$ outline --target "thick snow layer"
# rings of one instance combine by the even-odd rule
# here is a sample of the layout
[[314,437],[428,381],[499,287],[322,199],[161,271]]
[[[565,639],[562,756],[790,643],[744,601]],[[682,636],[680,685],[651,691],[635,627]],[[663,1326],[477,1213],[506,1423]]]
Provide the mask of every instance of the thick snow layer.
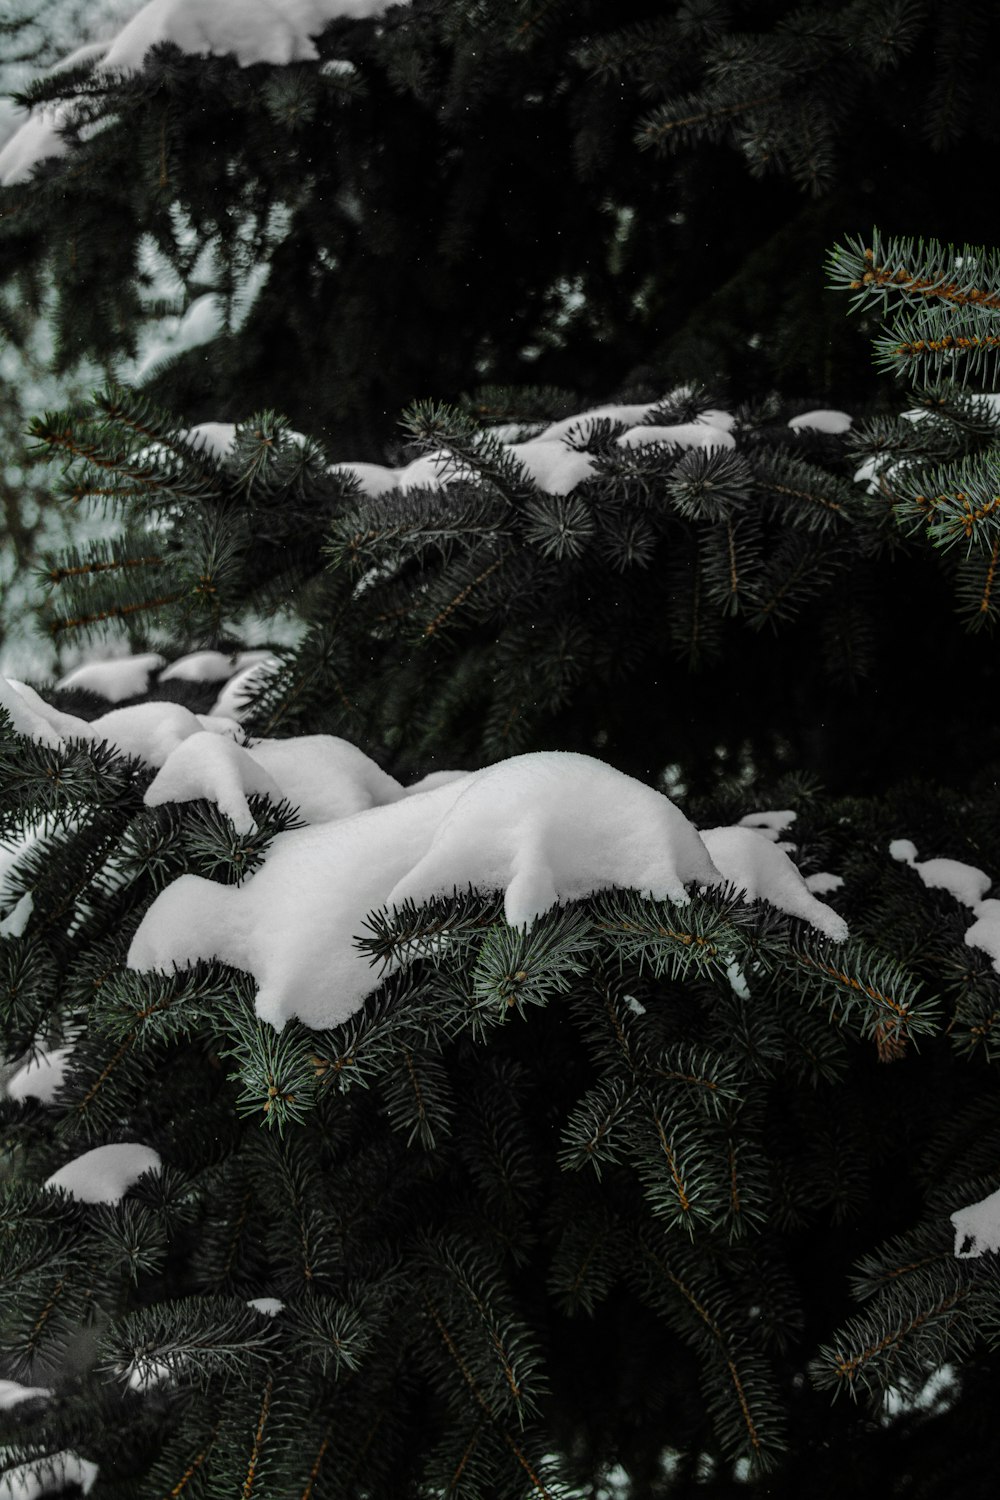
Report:
[[[689,884],[708,887],[728,878],[752,899],[767,899],[835,938],[846,936],[844,921],[812,896],[786,855],[753,830],[717,830],[714,836],[725,867],[713,862],[712,847],[666,797],[596,760],[570,753],[546,752],[513,758],[481,771],[438,778],[435,785],[338,819],[276,836],[260,868],[242,887],[228,887],[191,875],[182,876],[155,899],[133,939],[127,961],[134,970],[169,970],[214,957],[252,973],[258,981],[257,1013],[279,1030],[292,1015],[318,1029],[346,1021],[376,986],[379,978],[353,943],[370,911],[467,889],[504,892],[505,917],[513,925],[528,925],[551,907],[614,886],[684,901]],[[373,797],[385,799],[394,787],[389,777],[368,787]],[[286,780],[286,795],[295,802],[294,775]]]
[[[201,55],[234,55],[243,68],[264,63],[280,66],[319,59],[313,38],[338,18],[357,19],[381,15],[393,5],[408,5],[410,0],[150,0],[110,42],[81,46],[58,66],[62,68],[93,59],[97,71],[141,71],[147,51],[160,43],[171,43],[186,53]],[[33,112],[0,150],[0,186],[26,181],[39,160],[64,154],[68,148],[59,130],[68,118],[68,105],[60,103]],[[192,347],[206,335],[200,325],[215,315],[215,309],[202,308],[195,316],[191,327],[179,328],[180,347]]]
[[26,1400],[37,1398],[47,1398],[53,1395],[52,1389],[39,1387],[27,1387],[14,1380],[0,1380],[0,1410],[7,1410]]
[[738,826],[702,831],[701,838],[714,863],[724,878],[745,894],[747,901],[765,900],[790,915],[803,919],[828,938],[838,942],[846,940],[849,931],[844,919],[810,893],[800,873],[785,851],[772,842],[762,830]]
[[782,832],[788,829],[795,820],[797,815],[794,810],[775,810],[773,811],[760,811],[748,814],[739,820],[739,826],[755,829],[774,843],[778,843]]
[[7,1096],[17,1101],[32,1097],[46,1104],[53,1103],[63,1078],[67,1062],[73,1050],[68,1045],[33,1058],[8,1079],[6,1089]]
[[936,858],[921,862],[916,860],[917,848],[910,840],[900,839],[890,842],[889,851],[892,858],[907,864],[917,873],[927,888],[942,889],[964,904],[975,910],[992,883],[990,876],[976,867],[949,858]]
[[46,704],[34,690],[25,685],[0,676],[0,706],[7,711],[15,731],[47,746],[58,747],[65,737],[79,736],[85,722],[70,715],[64,714]]
[[246,663],[241,658],[252,653],[243,653],[235,658],[222,652],[205,650],[174,659],[159,675],[158,682],[175,680],[205,683],[227,682]]
[[21,1464],[7,1470],[0,1478],[0,1500],[35,1500],[65,1493],[70,1487],[76,1485],[85,1496],[90,1492],[98,1476],[99,1470],[97,1465],[67,1449],[48,1457]]
[[927,887],[945,890],[961,903],[970,908],[976,920],[964,933],[965,945],[985,951],[992,960],[992,967],[1000,973],[1000,899],[982,899],[992,883],[990,876],[984,871],[960,861],[944,858],[933,859],[921,862],[916,859],[917,850],[912,840],[898,839],[890,842],[889,851],[891,857],[908,865],[916,871]]
[[240,835],[248,835],[255,831],[256,825],[247,800],[248,794],[265,794],[276,802],[282,797],[277,784],[246,750],[231,739],[203,730],[186,738],[169,753],[144,796],[144,802],[150,806],[208,798],[229,818]]
[[832,434],[840,434],[849,430],[852,424],[852,417],[843,411],[828,409],[817,409],[798,415],[789,421],[787,426],[796,431],[809,430]]
[[47,1179],[45,1186],[62,1189],[77,1200],[92,1203],[111,1203],[119,1201],[143,1174],[160,1170],[162,1163],[158,1153],[146,1145],[129,1142],[97,1147],[72,1160]]
[[11,911],[0,923],[0,937],[22,936],[33,909],[33,895],[29,890],[21,896]]
[[955,1228],[955,1255],[962,1258],[972,1258],[1000,1250],[1000,1189],[986,1198],[970,1206],[952,1213],[951,1220]]
[[634,448],[656,443],[662,443],[683,448],[730,449],[735,448],[735,439],[729,429],[723,426],[702,420],[690,423],[667,426],[644,425],[631,428],[616,439],[617,445],[626,448]]
[[92,721],[87,737],[110,744],[126,755],[138,758],[155,767],[162,766],[174,750],[186,739],[203,731],[219,736],[242,738],[242,731],[234,722],[213,714],[209,716],[197,715],[179,704],[159,701],[152,701],[112,711]]
[[152,0],[123,28],[105,56],[103,66],[108,69],[140,70],[146,53],[154,45],[168,40],[189,54],[235,54],[241,66],[268,63],[280,65],[317,59],[318,53],[312,39],[331,21],[340,17],[359,18],[382,14],[392,4],[408,3],[408,0]]
[[166,665],[165,658],[156,653],[148,653],[99,662],[89,662],[79,666],[59,680],[57,687],[64,689],[82,689],[117,704],[127,698],[140,696],[148,691],[150,674]]

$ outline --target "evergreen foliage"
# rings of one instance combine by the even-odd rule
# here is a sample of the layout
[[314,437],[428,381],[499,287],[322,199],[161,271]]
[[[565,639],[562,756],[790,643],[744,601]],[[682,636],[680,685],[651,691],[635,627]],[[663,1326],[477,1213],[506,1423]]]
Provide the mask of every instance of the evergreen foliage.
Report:
[[[991,214],[968,143],[996,138],[995,16],[983,5],[860,4],[732,9],[697,0],[662,7],[419,0],[376,21],[336,22],[319,39],[319,61],[282,67],[155,49],[141,74],[101,75],[88,62],[32,85],[25,98],[74,101],[70,152],[5,190],[0,269],[32,294],[56,275],[63,363],[84,346],[108,364],[133,349],[151,308],[140,251],[155,245],[189,296],[215,291],[232,317],[228,334],[138,391],[119,385],[32,424],[39,455],[62,463],[69,512],[106,517],[106,534],[42,562],[48,628],[59,641],[116,638],[169,654],[261,644],[293,608],[302,627],[243,708],[250,736],[342,735],[404,781],[550,746],[593,754],[670,793],[700,829],[786,808],[796,864],[849,923],[843,944],[732,887],[692,888],[685,903],[615,887],[510,926],[500,893],[465,888],[372,911],[356,942],[382,980],[360,1010],[329,1030],[261,1020],[252,977],[217,960],[167,973],[129,969],[129,945],[151,903],[181,875],[242,888],[304,817],[289,801],[252,791],[247,828],[209,799],[147,803],[154,765],[86,734],[29,734],[0,707],[0,1024],[8,1067],[60,1057],[55,1097],[0,1099],[0,1373],[30,1390],[0,1412],[0,1468],[51,1462],[51,1492],[73,1493],[67,1452],[99,1466],[93,1494],[130,1500],[359,1500],[596,1500],[758,1492],[772,1497],[992,1495],[1000,1460],[995,1414],[1000,1294],[995,1255],[959,1256],[950,1215],[1000,1187],[999,976],[961,900],[892,842],[1000,879],[994,624],[1000,407],[992,393],[1000,260],[984,248],[882,237],[842,242],[829,266],[876,334],[876,365],[914,387],[841,435],[789,428],[789,389],[858,404],[821,362],[829,321],[809,243],[864,217],[853,184],[872,168],[862,117],[898,150],[878,212],[900,220],[915,176],[969,202],[970,235]],[[87,1202],[50,1180],[73,1158],[133,1142],[160,1160],[109,1201]],[[538,484],[522,445],[581,410],[562,447],[587,473],[560,493]],[[435,482],[376,493],[350,462],[384,456],[387,421],[418,392],[388,450],[393,465],[424,454]],[[708,419],[732,410],[732,446],[619,440]],[[749,283],[758,287],[731,360],[712,335]],[[55,709],[93,718],[107,703],[42,685]],[[165,681],[152,690],[206,712],[213,694]],[[258,265],[268,280],[245,322],[237,304]],[[646,412],[585,412],[613,390]],[[238,418],[231,442],[192,421]],[[924,109],[923,135],[909,140],[914,90]]]
[[378,458],[398,412],[415,392],[454,402],[474,377],[503,385],[556,384],[592,397],[627,383],[726,376],[739,400],[774,386],[839,403],[873,382],[816,270],[824,249],[845,224],[866,223],[874,200],[884,221],[951,233],[950,204],[962,200],[970,237],[1000,241],[991,197],[979,191],[981,160],[1000,130],[989,58],[997,44],[998,17],[978,0],[936,10],[916,0],[735,6],[692,0],[485,5],[464,0],[416,0],[370,20],[335,20],[317,40],[318,60],[239,67],[234,57],[186,55],[166,42],[153,49],[141,74],[98,71],[90,57],[23,86],[20,97],[38,108],[58,101],[71,155],[43,160],[32,179],[3,189],[0,275],[28,299],[50,280],[58,295],[59,359],[65,368],[86,351],[102,365],[137,353],[141,326],[214,293],[224,314],[224,330],[210,343],[152,366],[152,394],[189,419],[242,419],[250,409],[276,408],[345,457]]

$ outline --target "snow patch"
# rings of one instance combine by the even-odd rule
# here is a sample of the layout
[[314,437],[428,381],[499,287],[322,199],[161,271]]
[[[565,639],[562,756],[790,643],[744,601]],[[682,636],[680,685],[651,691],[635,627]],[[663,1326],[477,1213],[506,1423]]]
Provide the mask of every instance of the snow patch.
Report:
[[99,1470],[97,1465],[69,1450],[64,1450],[53,1455],[14,1466],[0,1476],[0,1500],[40,1500],[44,1497],[63,1494],[75,1484],[85,1496],[89,1493],[97,1479]]
[[846,941],[848,929],[844,919],[810,893],[799,871],[787,854],[758,829],[736,826],[703,831],[701,837],[714,863],[724,878],[744,894],[747,901],[765,900],[789,915],[803,919],[825,936],[836,942]]
[[44,1187],[60,1188],[79,1201],[91,1203],[113,1203],[119,1201],[141,1176],[149,1172],[158,1172],[163,1164],[156,1150],[142,1144],[129,1142],[97,1147],[72,1160],[46,1180]]
[[972,1205],[952,1213],[950,1217],[955,1229],[955,1255],[959,1258],[977,1258],[988,1252],[996,1253],[1000,1248],[1000,1189],[984,1199]]
[[54,1103],[73,1049],[68,1045],[34,1057],[8,1079],[5,1092],[9,1098],[16,1100],[33,1098],[50,1105]]
[[[429,786],[333,820],[277,835],[257,872],[240,887],[227,887],[190,874],[178,878],[153,901],[133,939],[127,962],[132,969],[167,971],[212,957],[251,973],[258,980],[257,1014],[280,1030],[291,1016],[316,1029],[338,1025],[356,1011],[381,980],[353,943],[370,911],[467,889],[504,892],[504,917],[513,926],[528,926],[550,908],[614,886],[684,902],[690,883],[707,888],[729,879],[751,899],[769,900],[838,941],[848,934],[844,920],[812,896],[789,857],[752,829],[723,829],[701,836],[668,798],[597,760],[566,752],[543,752],[513,758],[475,773],[445,773]],[[361,787],[373,797],[385,798],[393,783],[388,779]]]
[[128,698],[140,696],[148,691],[150,674],[166,665],[165,658],[156,653],[147,653],[100,662],[89,662],[77,667],[59,680],[56,685],[59,689],[82,689],[113,703],[118,703]]
[[788,425],[792,430],[800,432],[806,430],[834,434],[841,434],[849,430],[852,425],[853,418],[843,411],[830,409],[817,409],[799,415],[789,420]]
[[3,1379],[0,1383],[0,1410],[7,1410],[27,1400],[38,1398],[50,1398],[54,1393],[52,1389],[39,1387],[27,1387],[15,1381]]

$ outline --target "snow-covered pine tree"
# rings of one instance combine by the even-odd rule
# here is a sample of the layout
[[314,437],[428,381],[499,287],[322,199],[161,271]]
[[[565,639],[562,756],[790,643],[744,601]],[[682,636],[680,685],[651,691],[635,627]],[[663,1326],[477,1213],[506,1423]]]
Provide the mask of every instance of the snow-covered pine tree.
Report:
[[[993,200],[978,191],[980,158],[997,141],[998,115],[991,68],[999,22],[987,0],[961,0],[940,13],[916,0],[776,0],[747,9],[704,0],[515,0],[495,7],[478,0],[316,0],[292,5],[139,1],[116,37],[82,33],[60,66],[23,89],[34,115],[0,155],[0,276],[24,300],[50,281],[58,295],[59,356],[65,366],[83,353],[151,383],[151,394],[190,420],[241,420],[253,409],[279,408],[300,428],[359,458],[379,459],[399,412],[415,393],[451,402],[474,382],[558,385],[594,401],[630,381],[651,378],[659,388],[724,375],[738,399],[774,388],[839,405],[873,380],[816,268],[843,225],[869,222],[874,201],[883,220],[954,234],[951,205],[961,199],[969,237],[1000,242]],[[138,334],[152,318],[161,330],[157,359]]]
[[[873,495],[836,472],[839,437],[824,435],[826,463],[806,472],[790,441],[686,395],[539,422],[544,398],[503,396],[504,427],[421,406],[407,420],[431,451],[396,470],[326,461],[270,418],[193,433],[118,391],[85,423],[44,418],[36,436],[69,454],[71,493],[113,500],[163,556],[159,629],[198,652],[173,664],[163,688],[194,682],[190,701],[107,706],[140,690],[157,659],[71,674],[60,695],[5,688],[4,819],[12,851],[2,946],[6,1049],[21,1062],[4,1105],[11,1157],[4,1207],[3,1345],[13,1386],[5,1461],[38,1464],[107,1495],[556,1495],[725,1493],[766,1472],[769,1495],[882,1492],[902,1470],[932,1494],[983,1493],[995,1469],[989,1341],[999,1302],[991,1255],[996,1241],[998,1097],[992,1060],[1000,937],[989,884],[1000,863],[1000,799],[992,766],[943,790],[882,768],[878,798],[830,798],[800,776],[722,783],[681,801],[701,835],[660,794],[593,759],[547,752],[545,734],[592,752],[604,726],[594,700],[643,696],[643,661],[624,688],[595,651],[577,682],[547,683],[544,645],[574,588],[609,599],[602,643],[610,664],[636,648],[628,598],[664,581],[668,543],[710,582],[711,540],[756,517],[764,570],[806,516],[831,510],[837,521],[805,532],[892,576],[929,550],[904,507],[901,546],[887,547],[918,464],[990,451],[989,406],[939,378],[934,415],[900,425]],[[306,550],[326,528],[325,571],[303,562],[303,644],[256,667],[256,691],[213,702],[244,595],[264,611],[275,574],[265,526],[286,500]],[[533,695],[558,703],[514,757],[491,769],[476,683],[535,670]],[[111,553],[65,566],[57,588],[76,590],[60,618],[158,619],[147,590],[124,593]],[[688,731],[642,729],[652,780],[675,784]],[[436,736],[409,686],[421,660],[428,693],[450,672]],[[240,521],[230,549],[198,550],[209,518]],[[521,600],[532,600],[540,646],[515,649]],[[341,740],[348,704],[373,761]],[[980,276],[974,323],[983,338],[993,284]],[[518,586],[486,593],[511,552]],[[905,257],[921,284],[956,283]],[[449,624],[450,656],[422,657]],[[967,539],[991,547],[988,512]],[[863,1399],[826,1405],[829,1386]]]

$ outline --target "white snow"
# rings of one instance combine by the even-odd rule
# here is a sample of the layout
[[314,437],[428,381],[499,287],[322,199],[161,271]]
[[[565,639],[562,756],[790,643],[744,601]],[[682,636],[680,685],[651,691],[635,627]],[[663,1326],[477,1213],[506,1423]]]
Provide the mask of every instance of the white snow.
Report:
[[225,323],[225,311],[222,297],[218,293],[208,292],[198,297],[179,315],[160,320],[155,337],[128,373],[129,384],[134,384],[142,381],[164,362],[209,342],[221,331]]
[[249,793],[266,794],[277,803],[281,795],[276,783],[245,749],[230,739],[203,730],[186,738],[168,754],[156,776],[144,795],[144,802],[150,806],[207,798],[215,802],[221,812],[230,818],[239,835],[249,835],[257,829],[246,798]]
[[180,704],[158,701],[151,701],[112,711],[93,720],[86,737],[107,742],[123,754],[138,758],[155,767],[161,767],[171,754],[185,739],[204,730],[219,736],[242,737],[242,732],[236,724],[217,715],[196,715]]
[[628,448],[634,448],[656,443],[661,443],[683,448],[732,449],[736,446],[732,432],[725,427],[701,420],[691,423],[666,426],[644,425],[631,428],[616,439],[617,446]]
[[35,1387],[28,1387],[12,1380],[0,1379],[0,1410],[7,1410],[26,1400],[37,1398],[47,1398],[53,1396],[53,1390],[49,1388]]
[[98,1476],[98,1466],[67,1449],[48,1457],[17,1465],[0,1476],[0,1500],[35,1500],[64,1493],[69,1486],[78,1484],[83,1494],[89,1494]]
[[240,666],[239,659],[221,652],[205,650],[174,659],[159,675],[159,683],[174,680],[207,683],[224,682],[229,680]]
[[[327,803],[334,820],[277,835],[257,872],[240,887],[228,887],[191,875],[182,876],[157,897],[141,922],[127,957],[130,968],[165,971],[213,956],[253,974],[258,981],[257,1014],[280,1029],[292,1015],[317,1029],[345,1021],[377,986],[380,977],[352,944],[370,911],[462,890],[504,891],[504,915],[511,925],[528,925],[549,908],[616,885],[683,902],[688,884],[707,887],[729,878],[752,899],[768,899],[837,940],[847,935],[843,920],[811,895],[788,856],[754,830],[719,830],[702,837],[667,798],[595,759],[560,751],[514,757],[482,771],[440,775],[433,786],[404,795],[376,768],[364,775],[349,767],[348,785],[377,804],[340,817]],[[249,746],[248,754],[277,754],[278,741]],[[290,761],[284,791],[295,802],[294,767]]]
[[150,47],[166,40],[188,53],[222,55],[233,52],[243,68],[264,62],[279,65],[318,59],[318,53],[311,37],[320,33],[329,22],[340,17],[359,18],[380,15],[393,4],[404,4],[409,0],[152,0],[122,29],[104,58],[105,69],[139,70]]
[[805,883],[809,891],[814,895],[821,896],[841,888],[845,884],[842,876],[825,872],[818,872],[805,877]]
[[114,703],[143,694],[148,691],[150,675],[166,664],[165,658],[157,653],[147,653],[99,662],[89,662],[77,667],[58,681],[57,686],[62,689],[83,689]]
[[[199,55],[234,55],[242,68],[264,63],[280,66],[319,59],[313,39],[335,18],[357,19],[381,15],[392,6],[409,4],[409,0],[150,0],[108,43],[93,43],[79,48],[59,64],[60,69],[91,59],[97,71],[141,71],[147,52],[158,43],[171,43],[184,52]],[[44,158],[63,155],[68,148],[58,129],[68,120],[70,106],[62,102],[34,111],[0,149],[0,186],[26,181],[37,163]],[[186,348],[204,340],[198,330],[215,312],[203,307],[195,314],[196,303],[189,311],[193,323],[177,336],[194,340],[177,346]]]
[[5,937],[12,936],[17,937],[22,935],[33,910],[33,895],[29,890],[21,896],[9,914],[0,923],[0,936]]
[[236,423],[206,422],[185,430],[184,437],[201,447],[208,453],[218,458],[224,458],[236,441]]
[[962,1258],[976,1258],[986,1253],[1000,1251],[1000,1189],[984,1199],[972,1205],[952,1213],[950,1217],[955,1229],[955,1256]]
[[160,1170],[162,1163],[158,1153],[146,1145],[129,1142],[96,1147],[67,1163],[49,1178],[44,1185],[51,1188],[60,1188],[79,1201],[91,1203],[111,1203],[119,1201],[143,1174]]
[[273,1318],[284,1309],[284,1301],[275,1297],[263,1296],[247,1300],[247,1305],[265,1315]]
[[1000,898],[982,899],[993,882],[987,873],[964,862],[941,858],[920,862],[916,860],[917,850],[915,844],[908,839],[896,839],[889,844],[889,852],[892,858],[908,865],[917,872],[926,886],[945,890],[961,903],[970,908],[976,920],[964,932],[965,945],[983,950],[992,958],[994,970],[1000,973]]
[[960,902],[974,909],[978,906],[992,882],[990,876],[976,867],[949,858],[936,858],[921,862],[916,860],[917,848],[910,840],[900,839],[890,842],[889,853],[893,859],[907,864],[917,873],[927,888],[944,889]]
[[[641,425],[658,403],[639,405],[608,405],[555,422],[533,437],[520,441],[524,423],[490,429],[490,434],[520,466],[530,481],[545,494],[566,495],[595,474],[595,458],[570,446],[569,439],[584,436],[595,421],[607,419],[627,428],[616,440],[617,446],[628,449],[661,442],[679,448],[733,448],[736,444],[731,432],[735,419],[728,412],[711,410],[692,423],[665,426]],[[328,472],[352,473],[365,493],[373,498],[397,488],[406,493],[419,488],[438,490],[459,479],[475,478],[473,468],[455,460],[445,449],[430,451],[401,468],[349,461],[332,464]]]
[[844,919],[814,896],[786,852],[775,844],[759,829],[737,826],[702,831],[701,837],[714,863],[724,878],[745,894],[746,901],[765,900],[786,913],[806,921],[825,936],[838,943],[847,939],[848,929]]
[[8,1079],[6,1089],[7,1096],[16,1100],[34,1098],[46,1104],[53,1104],[63,1078],[67,1062],[73,1050],[67,1046],[34,1057]]
[[779,843],[780,835],[795,821],[797,814],[792,810],[757,811],[746,815],[739,820],[739,826],[755,829],[775,843]]
[[811,430],[832,434],[842,434],[852,427],[852,417],[843,411],[831,409],[817,409],[799,415],[789,420],[788,426],[795,431]]
[[268,652],[262,659],[250,662],[231,677],[228,683],[224,686],[212,707],[209,716],[214,719],[221,719],[239,723],[249,711],[249,700],[251,695],[263,681],[279,667],[280,661]]

